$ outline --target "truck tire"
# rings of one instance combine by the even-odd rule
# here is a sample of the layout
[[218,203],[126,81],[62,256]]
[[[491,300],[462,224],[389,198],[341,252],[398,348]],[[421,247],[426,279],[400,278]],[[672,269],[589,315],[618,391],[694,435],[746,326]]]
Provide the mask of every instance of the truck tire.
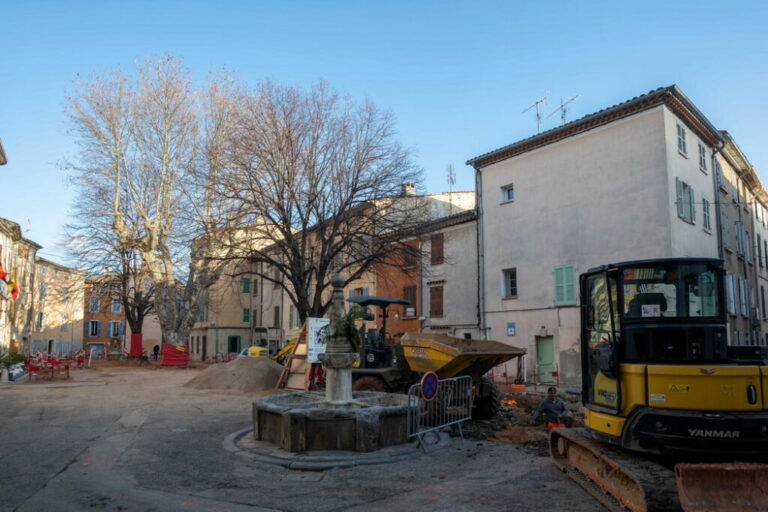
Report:
[[354,381],[352,385],[352,391],[365,391],[386,392],[390,392],[389,388],[386,383],[382,378],[375,376],[362,376]]
[[489,419],[494,417],[500,410],[500,405],[501,393],[498,387],[492,382],[485,378],[481,378],[480,387],[485,387],[489,392],[484,396],[476,396],[472,410],[472,419]]

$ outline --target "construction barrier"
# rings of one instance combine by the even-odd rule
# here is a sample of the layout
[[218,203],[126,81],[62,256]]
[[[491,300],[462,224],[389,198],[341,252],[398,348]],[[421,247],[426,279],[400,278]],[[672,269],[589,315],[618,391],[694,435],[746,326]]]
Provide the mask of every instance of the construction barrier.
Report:
[[189,361],[189,347],[185,345],[175,345],[164,343],[162,346],[162,355],[161,366],[186,366]]
[[436,432],[451,425],[457,425],[459,433],[463,439],[462,423],[471,419],[473,396],[471,376],[461,376],[452,378],[436,380],[437,387],[427,381],[428,389],[423,389],[424,380],[410,387],[408,393],[408,400],[407,421],[409,438],[417,438],[419,445],[424,448],[424,436],[431,432]]

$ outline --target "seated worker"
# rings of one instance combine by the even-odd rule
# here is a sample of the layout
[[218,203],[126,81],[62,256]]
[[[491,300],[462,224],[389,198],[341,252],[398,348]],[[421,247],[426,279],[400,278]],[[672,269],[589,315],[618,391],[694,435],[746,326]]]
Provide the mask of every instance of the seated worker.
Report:
[[547,423],[547,428],[553,428],[562,424],[564,418],[568,415],[568,411],[563,400],[557,396],[557,389],[549,386],[546,398],[541,403],[531,417],[531,424],[535,424],[539,416],[543,413]]

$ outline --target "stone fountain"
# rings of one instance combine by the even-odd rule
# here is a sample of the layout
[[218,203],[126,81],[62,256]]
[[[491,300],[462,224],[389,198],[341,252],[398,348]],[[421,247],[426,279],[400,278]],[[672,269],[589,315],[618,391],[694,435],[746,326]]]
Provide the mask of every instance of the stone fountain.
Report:
[[[270,443],[288,452],[303,452],[337,450],[360,452],[369,452],[390,446],[402,444],[408,441],[407,420],[408,400],[406,395],[362,391],[352,392],[352,365],[358,356],[347,337],[331,335],[326,346],[326,352],[319,357],[326,371],[326,393],[301,391],[268,396],[257,401],[253,406],[253,434],[256,441]],[[333,334],[335,322],[345,314],[343,291],[344,279],[337,274],[332,280],[333,292],[329,332]]]

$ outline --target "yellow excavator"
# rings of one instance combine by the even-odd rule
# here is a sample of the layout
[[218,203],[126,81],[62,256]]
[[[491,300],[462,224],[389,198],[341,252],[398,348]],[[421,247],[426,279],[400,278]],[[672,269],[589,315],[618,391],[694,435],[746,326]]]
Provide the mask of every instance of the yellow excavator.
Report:
[[719,259],[681,258],[625,262],[593,268],[580,277],[581,309],[582,399],[585,410],[585,428],[554,428],[550,434],[550,450],[554,463],[609,509],[642,512],[668,510],[703,511],[768,511],[768,372],[766,347],[728,345],[726,313],[750,313],[747,308],[737,310],[736,301],[726,302],[724,269]]

